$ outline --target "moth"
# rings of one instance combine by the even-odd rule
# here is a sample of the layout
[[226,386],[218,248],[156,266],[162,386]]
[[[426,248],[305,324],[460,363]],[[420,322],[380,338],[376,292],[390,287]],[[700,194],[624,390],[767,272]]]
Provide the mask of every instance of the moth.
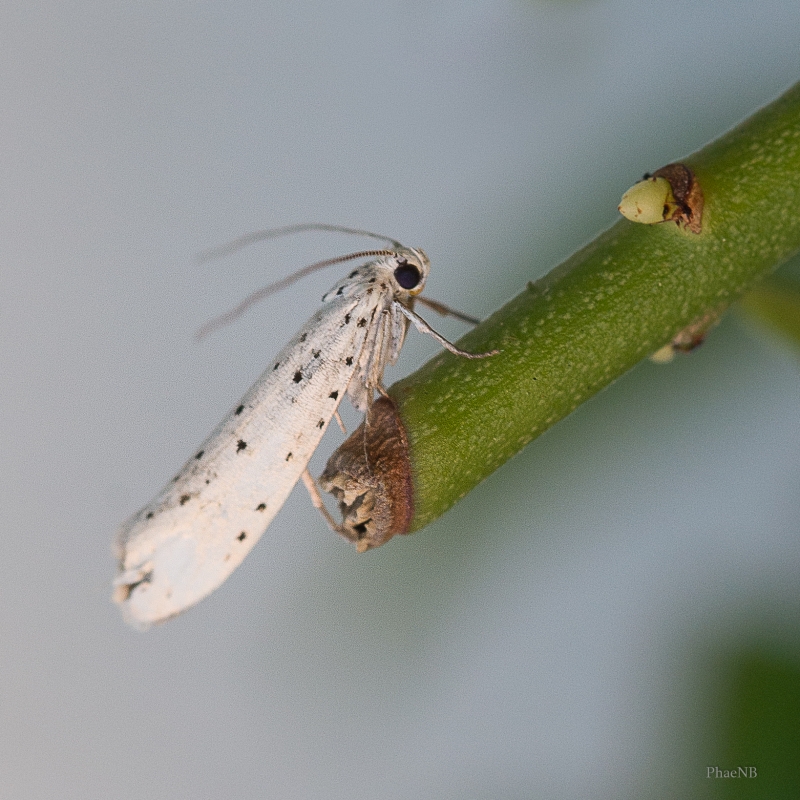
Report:
[[[432,329],[413,309],[429,275],[430,261],[420,248],[408,248],[389,238],[336,226],[302,225],[250,234],[210,254],[216,256],[236,250],[248,243],[300,230],[319,229],[363,234],[386,240],[392,247],[360,252],[314,264],[246,299],[237,309],[213,322],[205,331],[236,316],[256,300],[321,267],[345,261],[363,260],[322,297],[322,306],[269,365],[250,390],[192,455],[161,493],[123,524],[115,541],[119,568],[113,595],[128,622],[142,629],[178,614],[210,595],[235,570],[266,530],[299,479],[303,479],[315,504],[335,531],[338,527],[326,510],[306,466],[346,395],[357,410],[367,412],[376,392],[383,392],[382,380],[385,367],[396,362],[410,323],[459,356],[480,359],[497,352],[474,354],[460,350]],[[443,305],[428,301],[438,311],[449,312]]]

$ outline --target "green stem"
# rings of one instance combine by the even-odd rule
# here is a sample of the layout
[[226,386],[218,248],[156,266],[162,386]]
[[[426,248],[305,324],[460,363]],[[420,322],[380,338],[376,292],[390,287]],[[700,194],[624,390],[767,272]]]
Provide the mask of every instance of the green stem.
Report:
[[705,198],[701,234],[693,234],[671,223],[650,226],[621,220],[541,280],[531,285],[458,343],[474,353],[497,348],[501,354],[475,362],[443,352],[390,390],[407,430],[413,476],[415,510],[410,530],[416,530],[434,520],[529,442],[711,309],[723,309],[753,284],[800,249],[800,83],[738,127],[682,162],[695,172]]

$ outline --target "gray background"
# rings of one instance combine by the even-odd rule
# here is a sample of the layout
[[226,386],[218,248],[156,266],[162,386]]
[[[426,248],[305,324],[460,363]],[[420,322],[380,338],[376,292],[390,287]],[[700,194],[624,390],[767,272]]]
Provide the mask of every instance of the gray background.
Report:
[[[298,488],[250,558],[215,595],[182,617],[144,635],[124,626],[109,598],[114,566],[109,546],[117,524],[151,497],[245,390],[337,279],[337,269],[305,281],[197,345],[194,330],[253,290],[311,261],[363,246],[362,241],[318,233],[260,246],[226,260],[198,266],[194,254],[254,228],[316,220],[370,228],[426,249],[434,265],[427,294],[484,316],[615,220],[618,198],[640,175],[703,145],[800,78],[800,5],[795,0],[638,2],[197,2],[6,2],[0,12],[0,271],[0,795],[11,798],[571,798],[680,797],[701,782],[713,753],[702,748],[709,657],[756,641],[778,647],[797,642],[800,493],[800,372],[796,357],[732,319],[700,351],[665,368],[644,364],[527,449],[425,531],[362,557],[328,531]],[[436,344],[412,333],[392,381],[436,352]],[[433,319],[444,335],[459,337],[463,325]],[[318,471],[338,439],[333,431],[314,465]]]

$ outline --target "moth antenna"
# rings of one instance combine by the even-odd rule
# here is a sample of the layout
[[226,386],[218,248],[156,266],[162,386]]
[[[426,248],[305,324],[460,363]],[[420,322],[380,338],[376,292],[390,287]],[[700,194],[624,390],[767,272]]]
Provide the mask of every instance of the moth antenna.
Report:
[[320,269],[336,264],[360,258],[380,256],[388,256],[395,255],[394,251],[388,250],[367,250],[353,253],[338,257],[317,262],[302,268],[284,278],[259,289],[248,296],[233,309],[214,318],[202,326],[196,334],[196,339],[201,340],[211,332],[237,319],[249,308],[256,303],[274,293],[280,291],[304,277]]
[[225,244],[202,251],[198,256],[198,260],[202,263],[229,255],[254,243],[306,231],[319,231],[336,232],[354,235],[360,235],[388,242],[396,249],[404,249],[402,244],[390,237],[364,230],[335,225],[319,223],[302,223],[257,231],[243,235]]

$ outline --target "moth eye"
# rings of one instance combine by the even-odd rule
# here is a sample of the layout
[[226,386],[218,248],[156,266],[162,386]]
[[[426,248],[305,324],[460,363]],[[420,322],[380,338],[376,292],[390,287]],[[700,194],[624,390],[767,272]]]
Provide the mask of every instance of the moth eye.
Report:
[[407,290],[414,289],[420,282],[421,278],[421,274],[418,268],[404,260],[398,265],[394,271],[395,278],[401,287]]

